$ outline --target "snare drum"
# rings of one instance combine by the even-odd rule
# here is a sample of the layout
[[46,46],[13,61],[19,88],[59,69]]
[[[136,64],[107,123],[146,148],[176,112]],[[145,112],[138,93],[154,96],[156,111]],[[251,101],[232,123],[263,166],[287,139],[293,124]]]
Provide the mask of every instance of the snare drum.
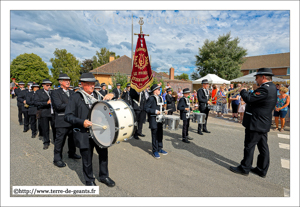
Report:
[[[116,143],[130,139],[135,132],[137,126],[135,113],[132,107],[123,100],[114,100],[110,101],[100,101],[93,104],[90,111],[89,116],[89,120],[93,123],[98,125],[92,125],[90,132],[92,139],[97,143],[100,148],[106,148],[111,146]],[[104,125],[106,127],[100,127]]]
[[193,113],[193,115],[192,122],[200,124],[205,124],[206,120],[205,122],[206,114],[204,113]]
[[166,115],[164,116],[165,122],[164,128],[167,129],[171,130],[172,131],[177,130],[179,129],[179,125],[180,119],[178,116],[172,115]]

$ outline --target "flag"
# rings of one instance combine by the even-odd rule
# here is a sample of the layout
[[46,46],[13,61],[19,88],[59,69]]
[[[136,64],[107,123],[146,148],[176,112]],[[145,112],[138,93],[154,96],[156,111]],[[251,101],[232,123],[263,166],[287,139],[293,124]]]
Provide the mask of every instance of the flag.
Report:
[[144,34],[140,34],[139,33],[136,47],[135,54],[133,58],[133,67],[131,75],[131,87],[134,89],[138,92],[144,91],[149,84],[150,87],[150,85],[153,81],[153,76],[150,63],[146,45],[146,40],[145,42]]

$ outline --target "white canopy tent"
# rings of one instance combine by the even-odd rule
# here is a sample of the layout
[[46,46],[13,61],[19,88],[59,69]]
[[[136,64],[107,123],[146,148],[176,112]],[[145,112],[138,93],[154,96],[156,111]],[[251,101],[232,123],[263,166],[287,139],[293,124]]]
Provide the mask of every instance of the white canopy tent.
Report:
[[[236,83],[256,83],[255,78],[255,76],[253,76],[257,73],[255,72],[232,80],[229,82]],[[288,81],[288,79],[285,79],[277,78],[273,76],[272,78],[272,82],[277,83],[287,83]]]
[[207,74],[207,75],[203,77],[192,82],[194,84],[201,84],[203,79],[207,79],[210,84],[224,84],[222,83],[230,84],[230,81],[225,80],[214,74]]

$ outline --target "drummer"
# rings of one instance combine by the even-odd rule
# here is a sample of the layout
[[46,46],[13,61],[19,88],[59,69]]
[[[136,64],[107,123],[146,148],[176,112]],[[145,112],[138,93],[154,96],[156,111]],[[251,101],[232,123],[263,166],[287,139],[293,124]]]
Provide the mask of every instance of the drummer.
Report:
[[164,105],[163,100],[161,96],[159,96],[160,92],[160,86],[156,84],[154,84],[151,88],[152,95],[148,98],[145,106],[145,110],[148,114],[149,128],[151,129],[152,143],[152,150],[154,158],[159,159],[160,157],[159,152],[163,155],[167,155],[168,153],[162,149],[163,147],[163,141],[162,143],[163,137],[163,126],[162,122],[157,122],[156,119],[157,115],[160,115],[163,110],[164,112],[163,103]]
[[[73,128],[78,129],[73,133],[75,144],[80,150],[82,158],[83,174],[86,181],[86,186],[96,186],[95,179],[93,173],[92,162],[94,147],[98,153],[99,165],[99,173],[100,181],[110,187],[115,186],[115,182],[109,177],[108,168],[108,148],[100,148],[93,140],[90,136],[89,129],[92,125],[92,122],[88,120],[88,115],[93,104],[88,100],[92,100],[90,96],[93,96],[96,100],[100,100],[97,94],[94,90],[96,79],[92,73],[83,73],[80,78],[82,88],[71,96],[68,103],[66,107],[64,120],[72,124]],[[113,93],[105,95],[104,100],[110,100],[114,97]],[[82,95],[87,93],[89,95]],[[79,91],[83,90],[83,92]]]
[[183,88],[183,96],[179,101],[178,105],[177,107],[179,111],[180,109],[180,119],[183,120],[182,137],[182,141],[186,143],[190,143],[190,141],[188,141],[194,139],[189,137],[188,136],[188,131],[190,120],[190,112],[192,109],[190,106],[190,101],[188,97],[190,95],[190,91],[189,88],[185,88],[184,90]]
[[169,88],[168,87],[167,92],[166,98],[167,104],[168,115],[172,115],[174,111],[176,111],[175,103],[176,99],[175,101],[175,95],[172,95],[172,90],[173,89]]

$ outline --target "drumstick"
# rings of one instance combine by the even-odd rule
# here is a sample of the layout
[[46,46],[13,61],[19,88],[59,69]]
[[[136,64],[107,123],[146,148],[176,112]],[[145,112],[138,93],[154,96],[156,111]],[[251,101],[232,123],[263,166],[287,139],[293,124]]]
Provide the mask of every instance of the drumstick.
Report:
[[93,125],[101,127],[104,129],[107,129],[107,126],[105,125],[100,125],[93,123],[92,122]]

